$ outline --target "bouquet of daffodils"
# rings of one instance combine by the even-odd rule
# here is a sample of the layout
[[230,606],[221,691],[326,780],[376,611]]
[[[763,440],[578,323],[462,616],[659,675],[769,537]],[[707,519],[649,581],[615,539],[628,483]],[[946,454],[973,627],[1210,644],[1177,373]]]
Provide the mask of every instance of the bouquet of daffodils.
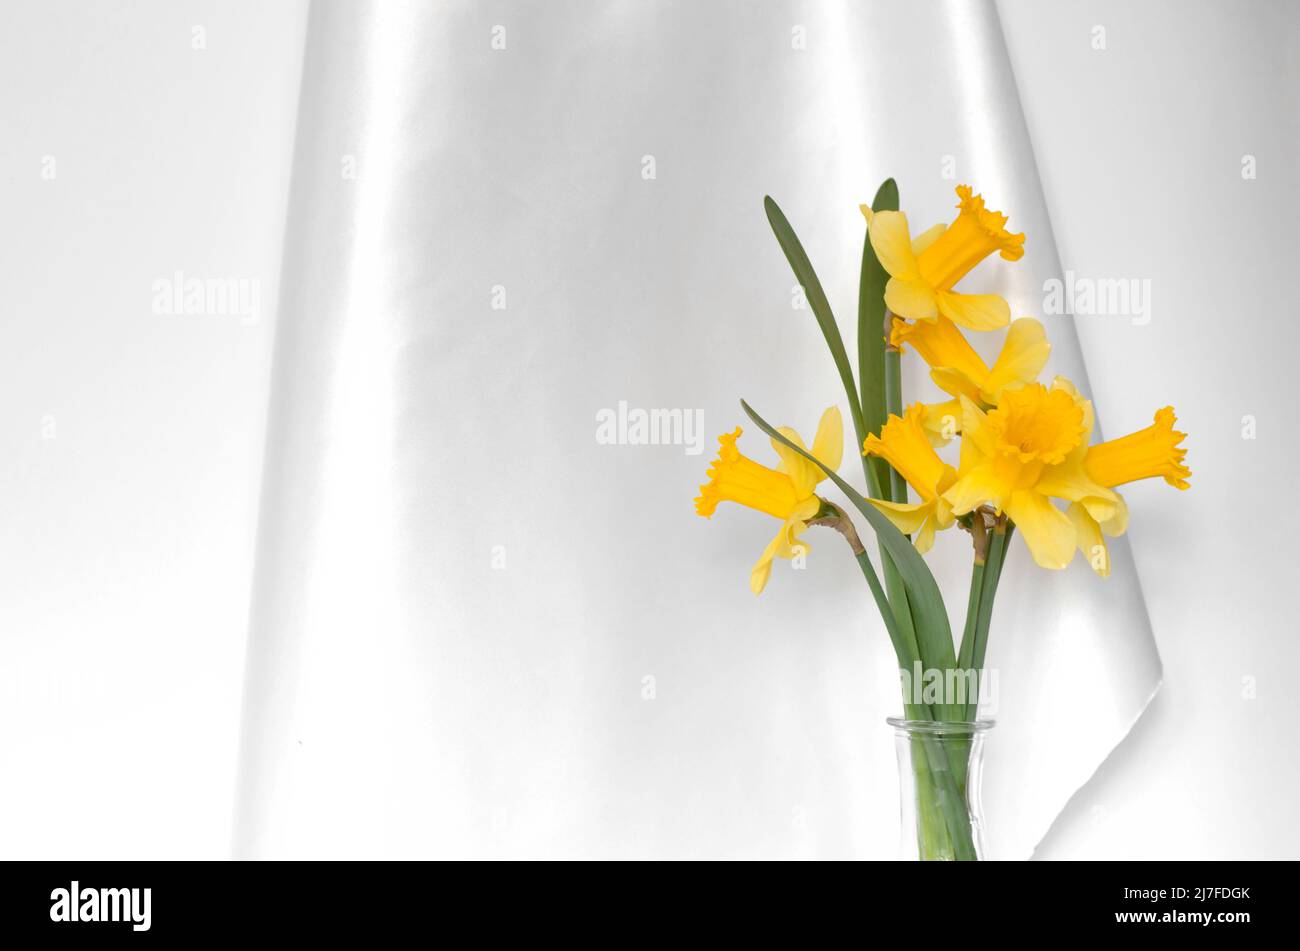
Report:
[[[969,186],[959,186],[956,219],[913,236],[893,179],[882,184],[871,206],[860,206],[866,221],[859,290],[856,375],[822,286],[788,220],[771,197],[764,200],[768,219],[815,316],[843,385],[868,494],[866,498],[838,474],[843,455],[843,424],[839,407],[827,408],[810,447],[789,427],[773,427],[743,400],[743,411],[770,439],[777,458],[774,467],[752,460],[740,451],[741,427],[719,437],[720,449],[695,502],[697,514],[710,518],[721,501],[735,502],[778,519],[780,527],[751,570],[750,586],[755,595],[765,590],[775,558],[791,559],[808,551],[802,536],[809,526],[829,526],[843,535],[858,562],[904,673],[904,719],[894,720],[908,763],[903,779],[905,837],[915,836],[915,855],[928,859],[975,859],[981,850],[973,750],[980,738],[979,693],[996,593],[1015,533],[1041,568],[1063,570],[1079,550],[1098,576],[1110,573],[1106,539],[1125,532],[1129,513],[1117,486],[1156,476],[1183,490],[1190,475],[1172,407],[1157,410],[1152,426],[1121,438],[1091,445],[1094,409],[1069,379],[1037,380],[1051,352],[1042,323],[1028,316],[1011,321],[1009,304],[999,296],[954,290],[979,263],[994,253],[1011,262],[1023,257],[1025,237],[1006,230],[1007,216],[989,209]],[[970,537],[972,565],[964,628],[955,644],[941,592],[923,558],[940,532],[955,526]],[[933,402],[902,406],[900,356],[910,346],[930,368],[930,377],[942,395]],[[847,510],[817,492],[829,478],[876,535],[879,574]],[[989,367],[963,333],[1004,332],[1000,354]],[[913,671],[925,671],[926,689],[921,695],[907,686]]]

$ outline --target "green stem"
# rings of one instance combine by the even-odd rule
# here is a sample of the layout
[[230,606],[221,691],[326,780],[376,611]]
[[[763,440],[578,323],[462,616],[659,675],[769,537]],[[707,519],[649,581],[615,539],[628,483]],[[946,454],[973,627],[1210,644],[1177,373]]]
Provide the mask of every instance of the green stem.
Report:
[[929,765],[925,737],[913,736],[910,741],[915,790],[916,828],[918,855],[923,861],[954,860],[955,854],[945,819],[940,809],[936,786]]
[[1015,525],[1008,520],[1006,523],[1006,537],[1003,546],[1002,557],[999,563],[997,577],[995,581],[995,590],[997,582],[1000,582],[1001,574],[1006,562],[1006,554],[1011,542],[1014,533]]
[[[889,600],[884,591],[867,552],[863,550],[854,556],[867,582],[894,648],[900,668],[911,669],[917,654],[914,638],[910,642],[903,635],[898,625]],[[913,716],[909,710],[908,717]],[[929,717],[928,709],[925,716]]]
[[1011,524],[1004,520],[999,520],[990,538],[986,565],[983,574],[978,613],[970,665],[977,673],[975,696],[967,707],[967,720],[974,720],[978,714],[979,692],[979,681],[982,680],[993,606],[1009,540],[1011,536]]
[[973,563],[965,622],[958,660],[959,668],[966,670],[971,668],[974,650],[983,583],[986,568],[985,561],[977,555]]
[[[906,587],[902,577],[892,559],[882,545],[880,549],[880,554],[889,604],[901,637],[905,640],[909,648],[909,657],[923,660],[915,629]],[[914,668],[909,665],[908,672],[914,674]]]
[[968,672],[975,670],[974,657],[983,587],[986,570],[986,561],[977,554],[973,564],[965,623],[958,660],[958,667],[964,689],[974,690],[974,699],[969,694],[963,698],[965,714],[964,719],[969,720],[973,719],[973,711],[978,701],[978,672],[975,676],[975,683],[970,685]]
[[[958,775],[950,761],[951,751],[945,749],[941,739],[932,735],[913,738],[913,765],[917,796],[918,844],[923,857],[968,860],[976,857],[971,836],[969,814],[965,804],[964,763]],[[899,665],[911,671],[919,655],[914,640],[910,642],[904,638],[895,613],[867,553],[865,549],[854,556],[871,592],[894,647]],[[904,695],[904,708],[908,719],[933,720],[935,716],[928,704],[916,704],[911,696]]]
[[[887,346],[884,354],[886,409],[888,414],[902,417],[901,366],[901,352],[891,346]],[[888,501],[906,503],[908,499],[906,482],[896,470],[890,467],[890,496]]]
[[[977,859],[972,836],[969,811],[966,803],[964,785],[965,765],[963,760],[960,781],[950,764],[961,757],[960,750],[947,738],[934,735],[913,737],[913,768],[917,784],[918,834],[922,857],[967,861]],[[942,821],[936,823],[935,812]]]

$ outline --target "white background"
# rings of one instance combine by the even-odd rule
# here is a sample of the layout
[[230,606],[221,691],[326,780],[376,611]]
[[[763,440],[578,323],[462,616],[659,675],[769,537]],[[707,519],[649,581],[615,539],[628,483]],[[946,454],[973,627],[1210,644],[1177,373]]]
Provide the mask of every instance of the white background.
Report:
[[[229,853],[236,745],[272,333],[305,26],[305,3],[155,4],[114,9],[91,3],[9,5],[0,34],[0,114],[3,118],[0,339],[0,681],[0,854],[9,857],[220,857]],[[1300,778],[1289,727],[1300,711],[1288,678],[1300,658],[1285,592],[1292,583],[1290,389],[1298,333],[1285,295],[1294,267],[1289,234],[1300,200],[1289,166],[1300,152],[1296,104],[1300,32],[1294,7],[1280,3],[1216,4],[1020,3],[999,6],[1064,266],[1081,275],[1149,277],[1153,288],[1152,323],[1139,327],[1109,317],[1077,322],[1093,389],[1111,435],[1146,425],[1152,407],[1173,403],[1191,434],[1193,492],[1134,487],[1132,545],[1165,670],[1164,687],[1134,732],[1068,808],[1039,852],[1043,857],[1296,857],[1300,836],[1288,793]],[[261,321],[155,315],[150,284],[176,270],[260,280]],[[1242,180],[1242,155],[1256,156],[1258,179]],[[1258,439],[1241,438],[1245,415],[1255,416]],[[207,49],[192,49],[193,26],[205,27]],[[1092,48],[1096,25],[1106,28],[1106,50]],[[57,162],[53,181],[40,177],[46,155]]]
[[[8,857],[212,857],[228,855],[244,648],[278,272],[305,25],[306,4],[248,3],[10,3],[0,15],[0,174],[4,225],[0,238],[0,551],[0,853]],[[155,315],[151,283],[178,270],[194,275],[260,279],[263,317],[251,327],[237,318]],[[193,25],[206,27],[207,50],[191,49]],[[46,155],[55,157],[56,179],[40,178]],[[56,439],[42,439],[46,416],[54,422]]]

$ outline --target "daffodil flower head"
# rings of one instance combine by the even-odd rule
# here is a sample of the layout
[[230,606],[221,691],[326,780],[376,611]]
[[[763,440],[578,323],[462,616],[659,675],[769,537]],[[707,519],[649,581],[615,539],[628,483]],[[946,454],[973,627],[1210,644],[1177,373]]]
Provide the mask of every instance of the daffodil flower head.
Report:
[[874,499],[870,500],[902,533],[914,536],[914,544],[919,552],[926,553],[932,546],[936,531],[948,528],[955,523],[952,507],[942,495],[957,481],[957,472],[936,454],[923,425],[925,409],[921,404],[914,404],[905,411],[903,416],[890,415],[879,435],[869,435],[864,442],[864,454],[883,458],[901,475],[922,500],[918,503],[894,502]]
[[932,381],[955,399],[963,395],[984,406],[996,406],[1003,391],[1036,381],[1051,352],[1043,325],[1034,318],[1019,318],[1010,325],[1001,350],[992,367],[988,366],[957,327],[947,318],[940,316],[937,320],[912,323],[896,319],[892,324],[890,343],[901,350],[911,345],[930,367]]
[[[1186,434],[1172,429],[1177,420],[1173,407],[1164,407],[1156,412],[1152,426],[1120,438],[1089,447],[1084,460],[1085,469],[1092,481],[1109,488],[1148,478],[1162,478],[1170,485],[1181,490],[1189,489],[1190,470],[1184,463],[1187,450],[1180,445]],[[1098,521],[1081,502],[1073,502],[1066,512],[1076,527],[1078,549],[1102,578],[1110,574],[1109,552],[1104,536],[1117,537],[1126,530],[1128,518],[1127,507],[1119,494],[1115,493],[1119,504],[1112,518]]]
[[[780,519],[783,524],[751,570],[750,587],[756,595],[762,592],[770,576],[772,560],[777,557],[791,559],[808,551],[810,547],[799,538],[821,508],[822,501],[815,493],[816,486],[826,477],[822,469],[775,439],[770,441],[780,460],[776,468],[767,467],[744,456],[735,445],[743,430],[738,426],[733,433],[719,435],[720,451],[707,472],[710,482],[700,486],[700,495],[694,500],[697,514],[711,518],[719,502],[732,501]],[[832,406],[821,417],[811,453],[832,470],[839,468],[843,450],[843,425],[839,408]],[[801,448],[806,448],[797,431],[788,427],[780,427],[777,432]]]
[[1003,392],[1000,405],[986,413],[967,396],[962,396],[963,426],[959,479],[945,494],[956,515],[963,515],[986,503],[1007,514],[1018,527],[1037,564],[1050,569],[1064,569],[1074,554],[1077,538],[1074,521],[1052,503],[1053,497],[1079,503],[1098,523],[1116,518],[1121,502],[1116,494],[1090,477],[1084,465],[1093,424],[1093,408],[1066,379],[1058,377],[1049,388],[1037,382]]
[[970,186],[961,185],[956,188],[958,215],[950,226],[937,225],[913,240],[905,213],[894,211],[871,212],[863,207],[869,223],[869,239],[882,266],[891,276],[885,291],[885,304],[892,313],[909,320],[934,321],[940,315],[972,330],[993,330],[1005,326],[1011,318],[1007,301],[996,295],[976,295],[957,293],[952,288],[979,263],[995,252],[1011,262],[1023,257],[1024,235],[1006,231],[1007,216],[986,208],[983,196],[973,194]]

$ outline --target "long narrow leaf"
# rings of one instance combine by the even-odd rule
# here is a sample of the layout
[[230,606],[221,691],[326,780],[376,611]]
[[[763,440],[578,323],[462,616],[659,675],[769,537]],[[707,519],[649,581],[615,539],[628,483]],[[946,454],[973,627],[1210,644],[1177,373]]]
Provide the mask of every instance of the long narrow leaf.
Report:
[[[877,258],[868,234],[865,234],[860,275],[858,316],[858,376],[865,433],[879,434],[887,418],[884,375],[884,292],[889,276]],[[869,468],[868,477],[871,494],[876,498],[890,499],[889,467],[885,460],[877,457],[865,457]],[[891,177],[880,186],[871,205],[873,211],[899,210],[899,195],[896,183]]]
[[848,400],[859,450],[865,437],[862,412],[852,370],[842,338],[823,288],[802,245],[785,215],[771,196],[764,196],[764,207],[771,227],[797,279],[804,289],[806,298],[820,327],[844,386]]

